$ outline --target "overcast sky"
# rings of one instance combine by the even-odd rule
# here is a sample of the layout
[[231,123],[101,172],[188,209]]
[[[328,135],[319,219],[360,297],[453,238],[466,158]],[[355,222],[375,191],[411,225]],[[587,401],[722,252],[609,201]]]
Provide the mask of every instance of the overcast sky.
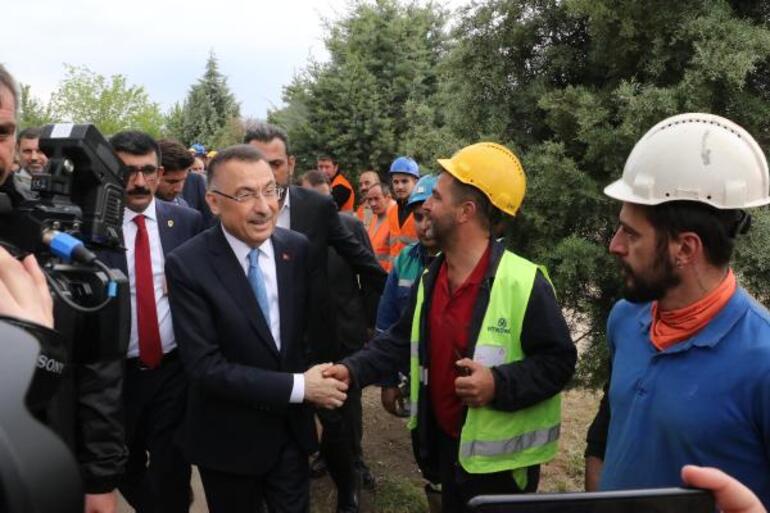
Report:
[[309,57],[325,61],[328,57],[323,45],[324,29],[323,19],[337,19],[347,12],[348,0],[210,0],[206,1],[148,0],[105,1],[101,0],[4,0],[1,13],[3,25],[0,35],[0,60],[19,81],[30,85],[33,95],[46,101],[64,75],[63,63],[87,67],[101,75],[124,74],[131,84],[144,86],[153,101],[159,102],[165,112],[174,102],[184,100],[190,86],[201,76],[210,50],[215,52],[222,72],[241,105],[242,115],[263,118],[269,108],[281,105],[281,88],[307,64]]

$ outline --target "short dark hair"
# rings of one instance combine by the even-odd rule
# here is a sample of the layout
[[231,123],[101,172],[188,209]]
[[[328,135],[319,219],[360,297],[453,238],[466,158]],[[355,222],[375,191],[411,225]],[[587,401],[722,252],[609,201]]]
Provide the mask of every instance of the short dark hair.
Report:
[[42,132],[42,128],[34,127],[30,127],[20,131],[17,137],[17,146],[22,139],[32,140],[41,138]]
[[321,153],[316,157],[316,161],[326,160],[330,161],[335,165],[339,164],[338,163],[335,157],[332,153],[327,151],[328,152]]
[[189,169],[194,163],[195,158],[181,142],[173,139],[162,139],[157,142],[162,156],[161,164],[165,171],[177,171]]
[[18,113],[19,106],[18,95],[18,89],[17,84],[13,77],[1,63],[0,66],[0,86],[7,88],[10,92],[14,102],[14,112]]
[[477,207],[477,211],[483,227],[490,230],[501,221],[503,214],[497,207],[495,207],[485,193],[473,186],[464,183],[452,176],[451,185],[457,204],[466,201],[471,201],[475,203]]
[[277,138],[283,142],[284,144],[287,156],[291,155],[287,132],[282,127],[265,122],[255,122],[248,126],[242,143],[247,144],[254,140],[265,143],[268,143]]
[[210,161],[207,170],[207,181],[210,188],[214,181],[217,169],[225,163],[232,160],[236,160],[246,162],[257,162],[265,160],[263,154],[253,146],[246,144],[241,144],[228,147],[223,150],[218,152],[216,156]]
[[110,144],[115,152],[121,152],[137,156],[143,156],[155,151],[159,165],[162,160],[162,155],[157,142],[148,134],[144,132],[133,130],[127,130],[116,133],[109,140]]
[[300,177],[300,182],[308,182],[312,186],[319,186],[325,184],[329,184],[329,181],[325,174],[317,170],[313,169],[306,172]]
[[664,247],[672,239],[685,232],[692,232],[698,235],[703,245],[706,258],[713,266],[722,267],[729,265],[735,245],[735,237],[740,233],[744,233],[748,228],[749,219],[744,211],[735,209],[721,210],[704,203],[692,201],[672,201],[653,206],[643,206],[646,217],[656,231],[656,241],[659,249]]

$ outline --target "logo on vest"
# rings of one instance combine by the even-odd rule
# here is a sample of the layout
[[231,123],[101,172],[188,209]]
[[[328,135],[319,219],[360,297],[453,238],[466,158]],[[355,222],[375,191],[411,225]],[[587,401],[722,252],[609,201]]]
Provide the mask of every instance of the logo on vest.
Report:
[[500,317],[497,322],[497,326],[487,326],[487,331],[499,334],[510,334],[511,332],[506,319],[502,317]]

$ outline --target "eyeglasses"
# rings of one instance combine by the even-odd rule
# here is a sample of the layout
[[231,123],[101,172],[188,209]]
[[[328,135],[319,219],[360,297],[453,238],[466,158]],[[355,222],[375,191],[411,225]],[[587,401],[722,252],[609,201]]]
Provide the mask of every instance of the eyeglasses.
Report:
[[282,197],[284,192],[285,188],[272,184],[267,186],[260,191],[245,191],[235,195],[230,195],[212,188],[211,192],[232,200],[240,204],[251,204],[255,203],[257,199],[261,197],[268,201]]
[[139,167],[139,166],[126,165],[126,176],[128,177],[140,172],[141,172],[145,178],[154,174],[159,170],[158,166],[150,165],[149,164],[144,166]]

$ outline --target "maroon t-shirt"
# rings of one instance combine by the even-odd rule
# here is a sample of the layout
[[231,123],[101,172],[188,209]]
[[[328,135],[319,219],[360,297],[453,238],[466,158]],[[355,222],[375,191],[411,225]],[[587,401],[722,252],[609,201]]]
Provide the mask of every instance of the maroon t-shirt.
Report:
[[480,285],[488,269],[490,253],[489,245],[475,268],[463,284],[450,294],[449,286],[447,264],[443,262],[435,282],[428,319],[429,335],[429,391],[434,414],[439,426],[446,434],[455,438],[459,438],[461,417],[463,406],[455,392],[455,380],[459,374],[454,362],[467,356],[469,328]]

